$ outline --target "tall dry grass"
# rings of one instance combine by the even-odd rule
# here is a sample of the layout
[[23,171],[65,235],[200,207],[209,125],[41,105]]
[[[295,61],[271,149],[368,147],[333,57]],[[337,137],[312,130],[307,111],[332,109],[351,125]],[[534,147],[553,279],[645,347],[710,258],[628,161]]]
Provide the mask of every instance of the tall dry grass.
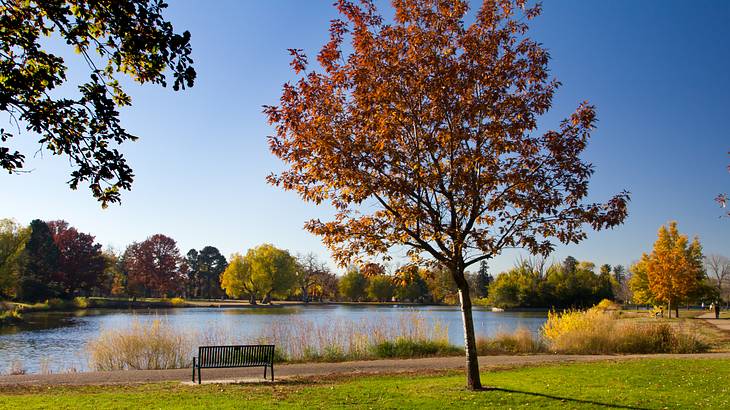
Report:
[[135,320],[126,328],[102,331],[99,337],[87,345],[90,367],[97,370],[162,369],[190,367],[196,346],[202,345],[219,345],[249,343],[272,344],[276,346],[276,361],[336,361],[388,357],[416,357],[457,354],[464,350],[448,344],[448,328],[438,321],[432,322],[415,312],[395,319],[337,320],[322,322],[305,321],[273,322],[262,334],[244,339],[236,338],[222,328],[211,327],[198,333],[176,328],[161,319],[148,322]]
[[542,335],[552,352],[572,354],[614,354],[671,353],[692,353],[706,351],[709,347],[705,342],[690,332],[675,328],[665,322],[655,322],[635,320],[620,320],[615,312],[598,308],[593,308],[586,311],[570,310],[561,313],[549,312],[547,320],[542,329]]
[[192,336],[175,329],[166,322],[157,319],[147,323],[134,320],[129,327],[115,330],[103,330],[98,338],[87,345],[90,367],[96,370],[120,370],[165,369],[189,367],[191,363],[194,340]]
[[477,350],[480,355],[520,354],[528,354],[545,352],[547,348],[542,340],[539,336],[535,335],[528,329],[524,327],[520,327],[513,332],[497,332],[495,336],[491,337],[479,337],[477,340]]
[[325,322],[302,321],[294,322],[277,322],[268,327],[256,342],[276,345],[279,359],[293,361],[331,361],[361,359],[380,357],[425,356],[453,350],[448,341],[448,328],[439,321],[428,321],[421,313],[414,312],[400,316],[396,319],[386,318],[359,320],[338,319]]

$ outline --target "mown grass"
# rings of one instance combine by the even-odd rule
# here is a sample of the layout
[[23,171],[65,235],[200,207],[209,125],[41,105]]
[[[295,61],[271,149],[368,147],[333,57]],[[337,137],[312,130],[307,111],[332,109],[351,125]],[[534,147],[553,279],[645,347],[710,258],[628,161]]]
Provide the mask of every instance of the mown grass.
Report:
[[273,384],[207,385],[193,386],[170,383],[118,386],[56,387],[0,387],[0,409],[39,409],[43,408],[106,409],[172,408],[176,409],[209,408],[224,409],[257,408],[409,408],[430,409],[453,408],[531,408],[552,409],[575,408],[633,408],[638,409],[709,408],[730,408],[730,388],[725,382],[730,374],[730,359],[652,359],[519,368],[510,370],[483,372],[483,383],[494,386],[496,390],[473,392],[464,390],[464,373],[380,375],[376,376],[308,379],[281,382]]

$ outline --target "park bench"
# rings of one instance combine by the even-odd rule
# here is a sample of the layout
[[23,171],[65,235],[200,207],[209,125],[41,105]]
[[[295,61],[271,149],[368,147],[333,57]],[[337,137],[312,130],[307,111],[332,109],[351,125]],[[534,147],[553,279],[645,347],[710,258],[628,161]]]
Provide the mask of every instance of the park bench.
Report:
[[267,368],[271,368],[271,381],[274,381],[274,369],[273,365],[274,357],[274,345],[231,345],[227,346],[200,346],[198,349],[198,356],[193,358],[193,368],[192,381],[195,382],[196,367],[198,374],[198,383],[201,384],[201,368],[225,368],[248,367],[264,367],[264,378],[267,378]]

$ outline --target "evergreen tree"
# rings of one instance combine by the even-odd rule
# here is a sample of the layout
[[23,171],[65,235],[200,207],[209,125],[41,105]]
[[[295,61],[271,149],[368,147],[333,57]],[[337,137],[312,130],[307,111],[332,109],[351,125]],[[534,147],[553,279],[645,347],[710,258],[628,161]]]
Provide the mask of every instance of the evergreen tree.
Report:
[[58,295],[59,285],[53,280],[59,269],[59,262],[60,252],[54,241],[50,230],[46,222],[37,219],[32,221],[30,225],[31,233],[23,254],[21,274],[19,280],[19,289],[18,298],[25,301],[41,301]]

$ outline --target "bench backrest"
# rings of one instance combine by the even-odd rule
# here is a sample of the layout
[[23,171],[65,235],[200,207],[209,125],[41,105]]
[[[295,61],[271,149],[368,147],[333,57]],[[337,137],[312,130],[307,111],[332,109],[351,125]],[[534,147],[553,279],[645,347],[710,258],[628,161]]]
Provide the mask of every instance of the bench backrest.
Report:
[[216,368],[229,367],[263,366],[273,364],[274,356],[274,345],[232,345],[228,346],[199,346],[198,361],[200,367]]

